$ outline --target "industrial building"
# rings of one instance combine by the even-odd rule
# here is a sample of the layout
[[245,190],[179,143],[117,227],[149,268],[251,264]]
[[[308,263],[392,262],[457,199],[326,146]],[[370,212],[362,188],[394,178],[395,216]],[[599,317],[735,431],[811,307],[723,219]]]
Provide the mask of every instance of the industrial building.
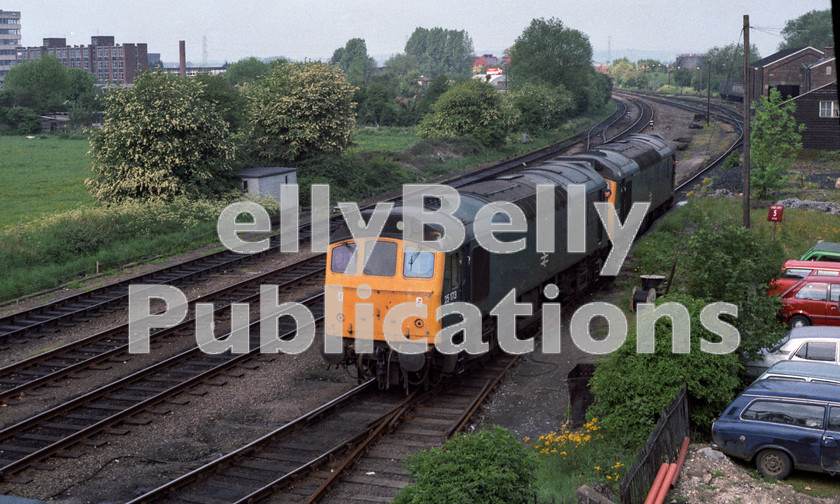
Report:
[[18,63],[40,58],[45,55],[51,55],[55,57],[66,67],[83,69],[95,75],[99,84],[112,84],[117,83],[132,84],[139,73],[149,69],[149,61],[146,43],[133,43],[115,44],[114,36],[92,36],[90,45],[69,46],[64,38],[44,38],[42,46],[17,48],[16,58]]
[[20,26],[21,13],[18,11],[6,11],[0,10],[0,90],[2,87],[5,76],[16,62],[17,47],[20,46],[21,37]]

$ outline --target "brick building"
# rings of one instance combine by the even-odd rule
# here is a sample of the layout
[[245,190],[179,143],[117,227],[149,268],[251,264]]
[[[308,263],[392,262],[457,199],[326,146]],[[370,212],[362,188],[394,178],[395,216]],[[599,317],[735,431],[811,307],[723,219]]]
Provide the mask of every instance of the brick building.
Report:
[[805,47],[781,50],[774,54],[750,64],[750,95],[753,100],[757,100],[760,96],[769,97],[770,88],[779,90],[783,97],[796,97],[808,89],[804,85],[803,69],[823,58],[825,53],[813,47]]
[[835,150],[840,149],[840,110],[838,110],[838,91],[836,77],[833,81],[806,92],[793,99],[796,104],[795,118],[797,123],[804,124],[806,128],[802,135],[803,148],[808,149]]
[[0,10],[0,89],[2,89],[5,76],[16,62],[16,50],[21,41],[20,24],[21,13],[18,11],[6,11]]
[[803,71],[803,88],[805,91],[819,88],[837,80],[836,69],[836,61],[834,47],[828,45],[824,51],[822,58],[806,66]]
[[42,46],[18,48],[16,57],[17,62],[21,62],[39,58],[46,54],[54,56],[66,67],[83,69],[95,75],[99,84],[123,83],[131,84],[139,73],[149,69],[147,43],[135,43],[115,44],[114,36],[92,36],[90,45],[68,46],[65,38],[44,38]]

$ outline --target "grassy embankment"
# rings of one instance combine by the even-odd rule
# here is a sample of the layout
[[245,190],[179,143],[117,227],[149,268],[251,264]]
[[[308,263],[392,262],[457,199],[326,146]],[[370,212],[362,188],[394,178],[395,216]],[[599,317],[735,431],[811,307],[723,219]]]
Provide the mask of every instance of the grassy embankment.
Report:
[[[41,135],[34,138],[0,136],[0,197],[4,207],[0,217],[0,269],[5,273],[0,279],[0,301],[79,280],[96,271],[97,261],[102,269],[113,272],[125,264],[158,260],[214,243],[216,219],[226,202],[177,202],[173,204],[125,205],[104,206],[93,200],[84,186],[84,181],[90,174],[89,145],[86,139],[66,139],[56,135]],[[482,148],[468,142],[441,142],[420,140],[411,128],[359,128],[356,133],[356,146],[350,152],[366,154],[344,164],[372,163],[354,166],[359,177],[402,166],[408,171],[404,179],[409,182],[429,180],[439,175],[535,149],[586,128],[612,111],[607,109],[596,117],[572,120],[564,130],[533,139],[529,144],[512,143],[498,150]],[[349,184],[321,177],[314,181],[358,188],[360,194],[338,193],[350,200],[359,200],[370,195],[371,182],[356,179]],[[299,173],[302,193],[308,190],[306,173]],[[446,144],[445,162],[441,163],[437,154]],[[394,187],[376,185],[376,190],[388,190]],[[338,164],[336,173],[341,173],[344,165]],[[458,145],[468,146],[462,153]]]

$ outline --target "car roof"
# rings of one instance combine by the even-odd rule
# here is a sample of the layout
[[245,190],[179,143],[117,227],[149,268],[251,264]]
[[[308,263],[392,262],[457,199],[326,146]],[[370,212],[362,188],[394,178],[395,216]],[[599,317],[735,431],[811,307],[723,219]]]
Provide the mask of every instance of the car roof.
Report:
[[786,398],[811,399],[816,400],[840,402],[840,385],[815,382],[797,382],[793,383],[786,380],[778,380],[767,379],[754,382],[741,394],[745,396],[762,396]]
[[805,326],[792,328],[788,336],[792,339],[825,337],[826,338],[833,338],[835,337],[840,338],[840,326],[824,326],[815,325],[811,326]]
[[819,242],[813,246],[810,251],[820,251],[836,253],[840,254],[840,243],[826,242]]
[[840,270],[840,263],[833,261],[819,261],[797,260],[792,259],[785,262],[782,269],[795,268],[819,269]]
[[798,361],[784,360],[776,363],[766,370],[764,374],[768,374],[772,373],[777,374],[795,376],[802,376],[814,378],[840,379],[840,365],[832,364],[824,362],[806,361]]

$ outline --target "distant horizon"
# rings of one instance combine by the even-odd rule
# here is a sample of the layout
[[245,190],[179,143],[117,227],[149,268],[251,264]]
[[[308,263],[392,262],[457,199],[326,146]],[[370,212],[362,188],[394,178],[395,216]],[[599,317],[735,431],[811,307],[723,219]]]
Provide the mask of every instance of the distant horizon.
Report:
[[706,2],[593,0],[584,5],[576,1],[559,4],[550,0],[424,0],[422,7],[376,0],[288,0],[282,4],[269,0],[252,0],[244,4],[227,0],[198,0],[128,2],[124,0],[87,0],[78,3],[55,0],[4,0],[2,10],[21,11],[21,44],[26,47],[41,45],[43,38],[65,38],[70,45],[89,44],[91,36],[112,35],[117,43],[145,43],[166,62],[178,61],[178,40],[186,40],[187,60],[198,61],[218,62],[234,62],[253,55],[261,59],[280,56],[296,60],[328,60],[335,50],[353,38],[364,38],[368,51],[380,64],[391,55],[403,52],[406,42],[416,27],[466,30],[475,46],[494,50],[476,50],[477,55],[489,52],[500,56],[535,19],[559,18],[564,26],[586,34],[594,50],[594,62],[606,62],[608,52],[613,60],[625,56],[632,60],[647,58],[672,61],[681,53],[705,53],[708,49],[742,42],[743,14],[750,14],[750,40],[764,57],[774,53],[783,39],[780,33],[786,22],[811,11],[832,8],[829,0],[710,0]]

